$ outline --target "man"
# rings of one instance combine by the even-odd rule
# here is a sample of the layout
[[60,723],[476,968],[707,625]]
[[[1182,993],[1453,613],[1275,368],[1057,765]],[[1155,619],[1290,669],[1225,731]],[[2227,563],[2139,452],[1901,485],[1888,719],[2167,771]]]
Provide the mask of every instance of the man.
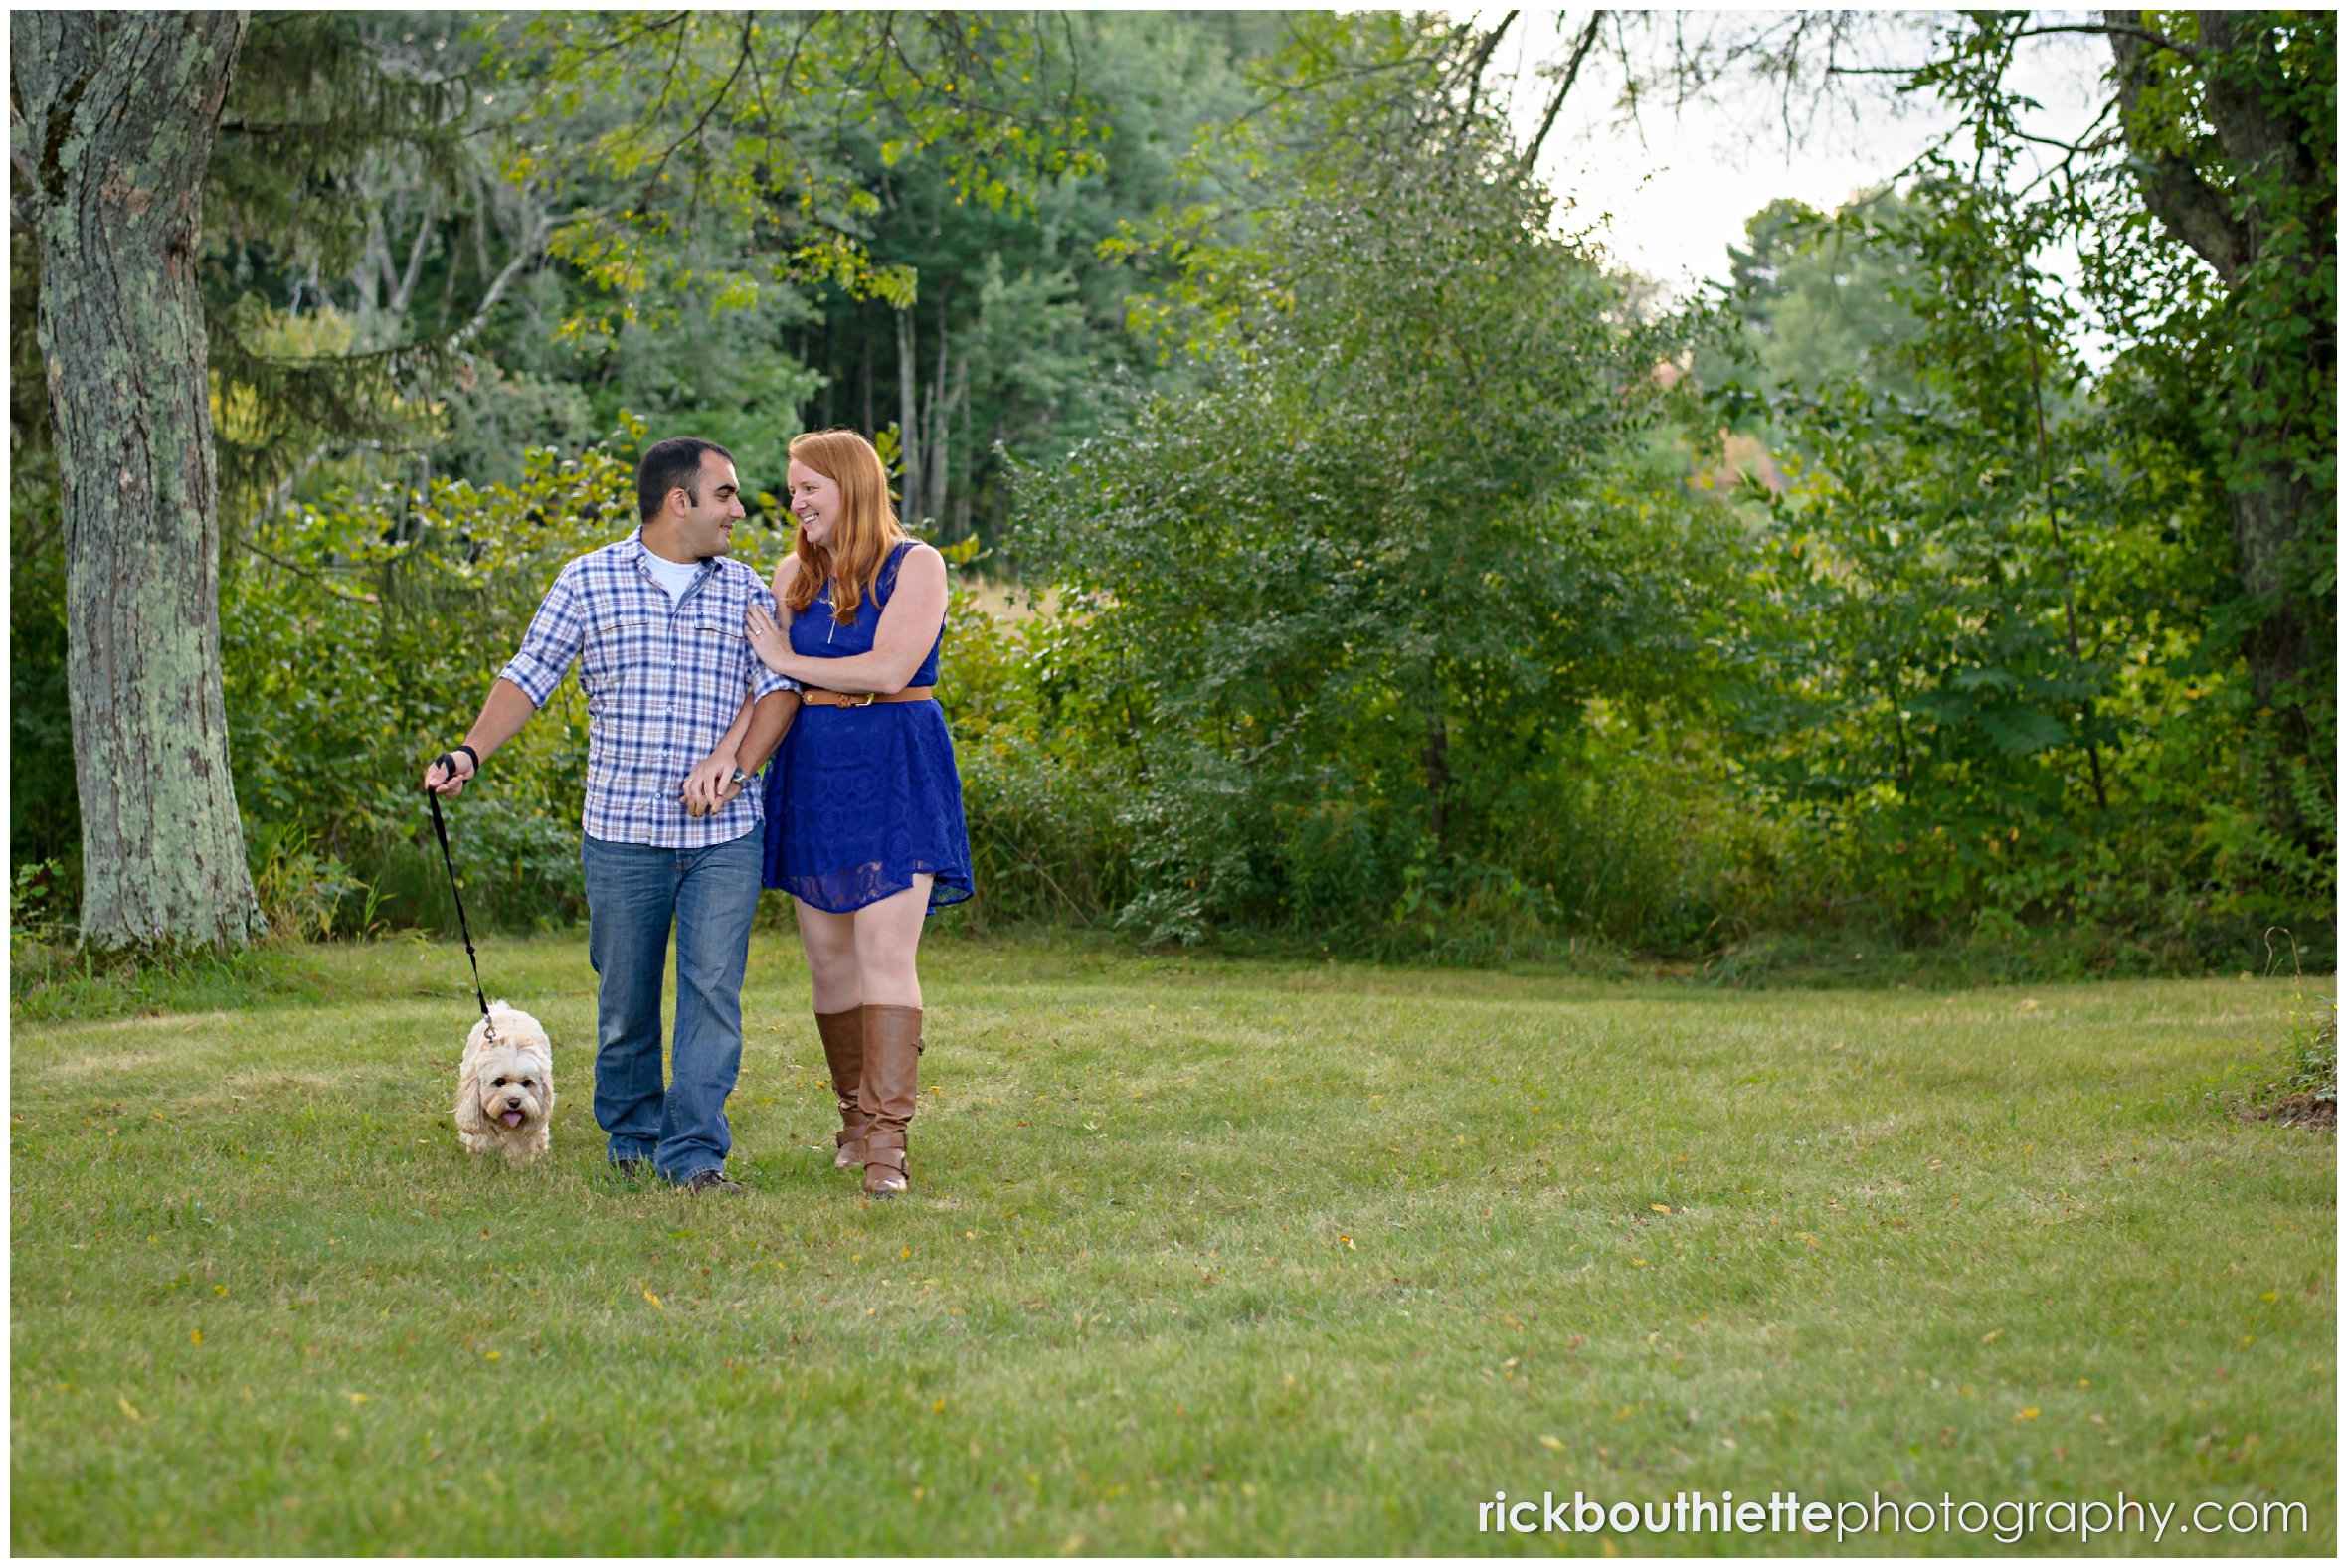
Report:
[[[576,657],[589,705],[590,749],[582,843],[593,967],[599,977],[595,1109],[612,1163],[633,1175],[647,1168],[691,1192],[741,1190],[723,1171],[731,1140],[725,1110],[742,1057],[740,991],[763,871],[762,792],[743,787],[778,746],[799,706],[798,683],[770,672],[748,646],[744,615],[753,604],[773,616],[776,603],[753,569],[726,557],[743,510],[731,454],[709,441],[677,437],[645,451],[636,474],[641,527],[626,539],[566,564],[461,745],[426,770],[425,786],[451,798],[551,695]],[[672,928],[679,973],[670,1082],[662,1085],[661,993]],[[722,778],[711,755],[738,714],[746,691],[757,699],[736,767]]]

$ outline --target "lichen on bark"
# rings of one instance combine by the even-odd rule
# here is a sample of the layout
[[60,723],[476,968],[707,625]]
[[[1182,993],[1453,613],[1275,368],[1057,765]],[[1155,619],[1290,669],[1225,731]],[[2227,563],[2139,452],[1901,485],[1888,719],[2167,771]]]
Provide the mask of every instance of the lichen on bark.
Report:
[[218,580],[219,518],[204,326],[194,267],[205,176],[245,22],[241,13],[45,12],[11,16],[12,87],[21,112],[13,128],[18,168],[36,171],[17,196],[42,258],[38,328],[54,418],[67,564],[68,679],[84,839],[82,938],[96,947],[242,944],[262,929],[233,788],[222,682]]

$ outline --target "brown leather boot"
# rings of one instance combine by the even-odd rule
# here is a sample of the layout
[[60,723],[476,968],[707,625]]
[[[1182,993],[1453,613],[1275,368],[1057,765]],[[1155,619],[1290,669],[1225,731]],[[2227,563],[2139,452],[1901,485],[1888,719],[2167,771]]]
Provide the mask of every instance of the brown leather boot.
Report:
[[890,1198],[907,1191],[906,1131],[916,1107],[919,1056],[926,1046],[922,1038],[923,1009],[909,1006],[868,1004],[864,1006],[864,1053],[858,1105],[869,1121],[865,1143],[864,1192],[867,1197]]
[[841,1121],[835,1139],[838,1146],[833,1165],[838,1169],[856,1169],[864,1163],[866,1134],[869,1121],[858,1103],[864,1056],[864,1008],[858,1007],[830,1013],[816,1012],[814,1016],[822,1043]]

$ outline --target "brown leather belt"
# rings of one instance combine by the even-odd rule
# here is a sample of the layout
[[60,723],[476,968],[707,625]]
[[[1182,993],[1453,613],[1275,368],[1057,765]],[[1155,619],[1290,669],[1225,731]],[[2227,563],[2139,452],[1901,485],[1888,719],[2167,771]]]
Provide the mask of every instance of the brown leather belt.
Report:
[[931,700],[935,688],[929,686],[906,687],[896,692],[851,694],[811,687],[805,688],[801,694],[802,703],[807,705],[849,708],[859,708],[878,703],[899,703]]

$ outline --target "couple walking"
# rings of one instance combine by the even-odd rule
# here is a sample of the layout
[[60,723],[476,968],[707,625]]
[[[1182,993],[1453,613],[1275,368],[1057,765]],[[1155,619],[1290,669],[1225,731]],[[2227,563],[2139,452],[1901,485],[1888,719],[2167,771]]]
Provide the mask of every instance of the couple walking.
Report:
[[[888,1198],[907,1190],[906,1132],[915,1108],[924,1009],[915,958],[926,914],[972,895],[970,858],[952,743],[933,697],[947,597],[945,562],[900,527],[875,448],[855,432],[803,434],[790,444],[789,504],[800,526],[770,588],[728,552],[744,510],[731,454],[707,440],[665,439],[645,452],[637,470],[638,530],[564,566],[461,745],[426,770],[425,786],[451,798],[548,699],[576,659],[588,700],[590,745],[582,843],[592,962],[599,979],[594,1108],[613,1163],[699,1191],[739,1189],[723,1168],[732,1142],[725,1110],[742,1058],[741,996],[750,928],[762,886],[792,894],[811,974],[813,1006],[840,1114],[836,1166],[862,1169],[865,1194]],[[660,999],[672,929],[678,977],[671,1073],[663,1084]]]

